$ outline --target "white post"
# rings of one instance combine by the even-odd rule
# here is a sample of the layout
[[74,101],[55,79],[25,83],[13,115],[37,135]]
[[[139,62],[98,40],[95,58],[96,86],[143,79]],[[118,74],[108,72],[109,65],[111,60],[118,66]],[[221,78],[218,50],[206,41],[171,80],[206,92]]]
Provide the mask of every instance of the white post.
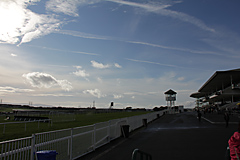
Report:
[[32,138],[31,149],[31,160],[34,160],[35,148],[35,134],[32,134]]

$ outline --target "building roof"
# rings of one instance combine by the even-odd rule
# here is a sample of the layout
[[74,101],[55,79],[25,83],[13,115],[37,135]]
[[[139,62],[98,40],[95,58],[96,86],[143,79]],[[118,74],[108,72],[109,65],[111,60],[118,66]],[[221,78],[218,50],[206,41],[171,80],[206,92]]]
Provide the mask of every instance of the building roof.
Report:
[[235,70],[221,71],[216,71],[198,91],[199,92],[209,93],[210,94],[215,92],[226,88],[230,86],[231,86],[231,84],[239,83],[240,81],[240,69],[233,69]]
[[205,96],[206,94],[207,93],[195,92],[197,93],[192,93],[190,96],[190,97],[195,98],[200,98]]

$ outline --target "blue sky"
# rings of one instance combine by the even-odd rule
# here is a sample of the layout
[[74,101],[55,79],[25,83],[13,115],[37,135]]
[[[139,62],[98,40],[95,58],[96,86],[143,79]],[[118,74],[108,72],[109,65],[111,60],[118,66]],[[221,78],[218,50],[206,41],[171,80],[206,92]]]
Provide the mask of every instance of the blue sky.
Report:
[[0,4],[0,19],[1,23],[0,30],[0,99],[5,103],[27,104],[31,102],[35,105],[63,106],[68,107],[91,107],[94,101],[97,108],[108,108],[112,100],[115,108],[124,108],[130,106],[137,108],[152,108],[156,106],[166,105],[164,92],[171,89],[177,92],[177,98],[176,105],[182,105],[193,108],[195,99],[189,97],[191,93],[196,92],[215,71],[239,68],[240,32],[239,9],[240,1],[214,0],[157,0],[153,1],[139,0],[132,1],[122,0],[2,0]]

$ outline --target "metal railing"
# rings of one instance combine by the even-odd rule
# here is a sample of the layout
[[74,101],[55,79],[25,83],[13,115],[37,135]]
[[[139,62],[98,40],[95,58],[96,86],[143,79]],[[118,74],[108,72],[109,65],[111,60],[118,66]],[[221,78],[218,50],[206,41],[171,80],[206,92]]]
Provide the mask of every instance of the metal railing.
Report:
[[35,160],[35,152],[43,150],[54,150],[58,153],[57,160],[73,160],[79,158],[84,155],[91,152],[100,147],[121,136],[121,125],[130,125],[129,131],[135,130],[143,125],[142,119],[147,119],[147,123],[163,115],[163,110],[158,112],[153,112],[148,114],[119,119],[116,119],[105,122],[97,123],[93,125],[86,126],[47,132],[34,134],[30,137],[1,142],[0,143],[0,159],[9,159],[18,160],[22,159],[27,160]]

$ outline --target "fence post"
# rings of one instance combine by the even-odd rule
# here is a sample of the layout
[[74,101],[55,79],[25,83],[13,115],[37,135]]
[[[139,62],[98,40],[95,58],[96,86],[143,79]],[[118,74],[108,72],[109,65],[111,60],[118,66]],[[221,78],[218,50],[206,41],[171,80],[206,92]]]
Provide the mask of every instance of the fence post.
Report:
[[25,132],[26,130],[26,123],[28,122],[25,122]]
[[3,134],[5,133],[5,125],[4,123]]
[[71,135],[69,147],[70,147],[70,160],[72,160],[72,152],[73,146],[72,148],[73,144],[73,128],[71,128]]
[[94,124],[94,128],[93,139],[93,149],[95,152],[96,144],[96,124]]
[[32,138],[31,149],[31,160],[34,160],[35,150],[35,134],[32,134]]
[[111,124],[111,120],[109,120],[108,123],[108,132],[107,130],[108,134],[108,144],[110,141],[110,130]]

